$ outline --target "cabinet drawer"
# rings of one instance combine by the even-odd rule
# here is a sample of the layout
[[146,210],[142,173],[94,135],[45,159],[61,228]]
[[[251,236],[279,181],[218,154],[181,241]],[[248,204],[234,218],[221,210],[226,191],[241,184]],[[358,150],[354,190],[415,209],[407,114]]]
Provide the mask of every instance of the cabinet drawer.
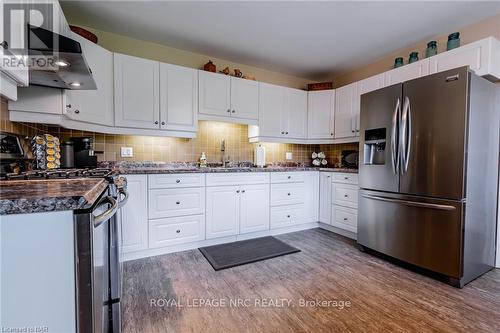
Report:
[[353,232],[357,232],[357,210],[355,209],[332,205],[332,225],[336,227],[341,228]]
[[274,173],[271,173],[271,183],[281,183],[300,182],[304,182],[305,176],[303,172],[278,172]]
[[182,189],[154,189],[150,190],[148,195],[149,199],[149,219],[188,215],[204,214],[205,208],[205,188],[184,188]]
[[271,184],[271,206],[287,205],[304,203],[305,192],[305,188],[303,183],[287,183],[283,184]]
[[236,185],[253,184],[264,184],[269,183],[269,173],[255,172],[250,172],[246,173],[243,172],[239,173],[222,173],[206,174],[206,186]]
[[358,187],[354,185],[335,184],[335,182],[332,186],[332,203],[338,205],[354,208],[357,208],[358,204]]
[[149,242],[150,248],[158,248],[183,243],[198,241],[205,239],[205,230],[204,215],[194,215],[196,216],[191,216],[168,218],[149,220]]
[[356,184],[357,186],[358,182],[358,174],[348,173],[333,173],[333,177],[332,181],[336,183]]
[[183,173],[179,174],[158,174],[148,175],[148,181],[150,189],[163,188],[177,188],[194,187],[198,187],[205,186],[205,174],[199,173]]
[[302,223],[304,219],[304,207],[303,203],[298,205],[292,205],[273,207],[271,209],[270,225],[271,229],[273,228],[284,227]]

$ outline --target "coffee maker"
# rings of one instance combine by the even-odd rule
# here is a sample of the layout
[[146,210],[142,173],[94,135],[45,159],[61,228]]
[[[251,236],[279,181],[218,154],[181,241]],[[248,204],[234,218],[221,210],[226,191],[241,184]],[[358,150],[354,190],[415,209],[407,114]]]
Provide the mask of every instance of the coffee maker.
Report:
[[73,143],[74,149],[74,164],[76,168],[97,168],[97,157],[94,152],[93,145],[93,138],[89,137],[74,137],[70,139]]

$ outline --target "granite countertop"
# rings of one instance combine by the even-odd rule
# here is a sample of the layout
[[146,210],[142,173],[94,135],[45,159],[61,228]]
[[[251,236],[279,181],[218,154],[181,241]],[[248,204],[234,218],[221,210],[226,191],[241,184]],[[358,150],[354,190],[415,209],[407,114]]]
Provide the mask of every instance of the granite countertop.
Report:
[[211,165],[202,168],[191,162],[186,163],[178,162],[165,163],[157,162],[131,162],[127,163],[117,163],[106,167],[111,167],[121,174],[158,174],[181,173],[223,173],[246,172],[282,172],[305,171],[319,171],[340,172],[357,173],[358,169],[340,168],[323,168],[308,166],[298,163],[283,163],[271,165],[262,168],[254,167],[248,162],[237,163],[225,168],[219,165]]
[[75,179],[26,180],[0,181],[0,215],[43,212],[81,209],[91,206],[106,188],[108,185],[107,181],[101,178],[77,178]]

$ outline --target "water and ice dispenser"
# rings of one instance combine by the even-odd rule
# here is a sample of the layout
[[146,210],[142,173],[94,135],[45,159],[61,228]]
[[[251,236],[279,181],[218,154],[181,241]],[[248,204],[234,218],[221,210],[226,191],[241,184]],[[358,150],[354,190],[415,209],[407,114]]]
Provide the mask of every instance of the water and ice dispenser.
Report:
[[364,156],[363,160],[365,165],[381,165],[385,164],[386,135],[386,128],[377,128],[373,129],[365,130]]

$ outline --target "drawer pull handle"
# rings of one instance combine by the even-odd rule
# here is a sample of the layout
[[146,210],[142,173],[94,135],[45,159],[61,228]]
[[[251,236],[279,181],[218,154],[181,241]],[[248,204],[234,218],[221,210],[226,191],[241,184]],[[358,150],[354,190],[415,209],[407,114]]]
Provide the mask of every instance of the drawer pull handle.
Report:
[[345,180],[349,180],[349,177],[344,177]]
[[290,194],[292,193],[287,193],[288,196],[292,195]]
[[349,219],[345,217],[344,216],[343,220],[346,221]]
[[289,179],[291,179],[291,176],[286,177]]
[[178,228],[178,230],[176,230],[176,233],[180,233],[181,232]]
[[179,205],[180,203],[180,201],[177,201],[176,204]]
[[236,193],[240,193],[240,190],[237,190]]
[[287,218],[290,218],[290,215],[287,215]]
[[178,179],[177,178],[176,183],[180,183],[181,181],[182,180]]
[[343,196],[346,198],[348,198],[348,195],[346,194]]
[[240,191],[243,193],[245,193],[245,190]]

